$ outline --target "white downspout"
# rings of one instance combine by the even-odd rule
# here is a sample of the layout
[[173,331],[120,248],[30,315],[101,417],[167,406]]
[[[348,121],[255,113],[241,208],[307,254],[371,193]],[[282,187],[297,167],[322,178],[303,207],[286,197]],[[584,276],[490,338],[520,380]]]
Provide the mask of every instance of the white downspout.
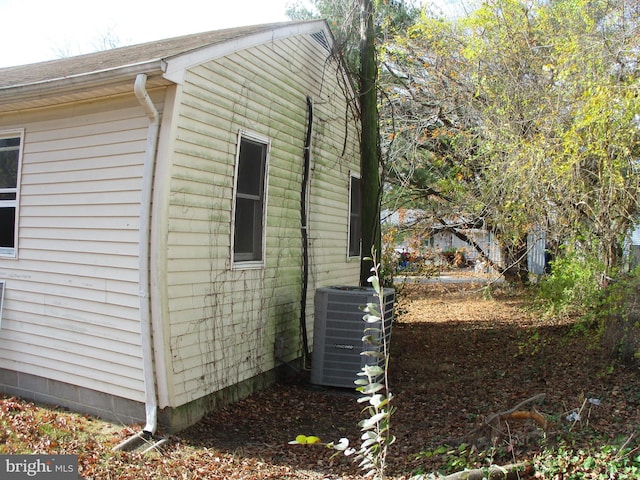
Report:
[[142,184],[139,235],[139,256],[140,260],[139,273],[139,283],[140,313],[145,394],[146,423],[143,432],[153,435],[157,427],[157,395],[155,383],[155,372],[153,364],[151,313],[149,294],[150,288],[150,267],[149,262],[152,189],[159,129],[159,114],[146,90],[147,74],[137,74],[134,86],[134,92],[149,119]]

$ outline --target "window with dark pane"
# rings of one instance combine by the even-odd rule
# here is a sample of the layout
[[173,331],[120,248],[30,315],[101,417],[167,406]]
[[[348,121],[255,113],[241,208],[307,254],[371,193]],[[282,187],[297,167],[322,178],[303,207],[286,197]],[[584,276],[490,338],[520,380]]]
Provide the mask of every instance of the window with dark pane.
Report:
[[361,244],[361,212],[362,208],[361,187],[361,183],[360,178],[351,175],[350,180],[350,207],[349,230],[349,247],[348,256],[360,256]]
[[19,163],[21,138],[14,136],[0,136],[0,255],[13,255],[15,251],[16,215],[17,202],[18,180]]
[[243,137],[241,140],[238,161],[235,205],[234,258],[234,262],[259,261],[263,259],[264,201],[264,190],[266,163],[267,144]]

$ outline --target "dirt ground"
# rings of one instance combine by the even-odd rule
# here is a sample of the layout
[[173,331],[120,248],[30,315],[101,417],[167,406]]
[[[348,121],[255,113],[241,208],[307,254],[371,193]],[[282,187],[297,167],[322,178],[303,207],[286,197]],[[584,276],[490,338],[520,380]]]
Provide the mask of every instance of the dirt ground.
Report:
[[[590,336],[582,334],[571,319],[544,319],[526,307],[526,299],[502,286],[493,287],[491,295],[478,283],[436,283],[400,286],[391,343],[390,383],[395,410],[390,426],[397,440],[390,448],[387,473],[394,480],[406,479],[416,472],[449,471],[460,455],[431,455],[434,451],[475,452],[463,466],[515,463],[530,460],[544,447],[565,438],[576,448],[593,446],[640,433],[640,384],[637,370],[602,356]],[[315,435],[327,442],[346,437],[357,446],[360,434],[357,422],[364,418],[354,390],[312,386],[306,372],[210,415],[189,429],[171,437],[159,454],[113,453],[111,447],[131,435],[132,429],[103,424],[102,431],[109,429],[108,442],[87,434],[98,421],[81,417],[72,419],[59,412],[35,413],[36,406],[20,404],[14,399],[0,400],[0,434],[6,445],[0,447],[1,453],[79,453],[80,472],[85,479],[185,479],[248,480],[271,479],[312,480],[363,479],[362,472],[349,460],[320,445],[289,445],[298,434]],[[517,410],[537,413],[544,421],[509,419],[486,425],[493,414],[508,412],[522,402],[542,394],[542,402],[529,402]],[[67,432],[47,439],[37,424],[44,418],[48,424],[65,426]],[[566,417],[580,412],[580,422],[570,422]],[[23,442],[16,447],[9,441]]]

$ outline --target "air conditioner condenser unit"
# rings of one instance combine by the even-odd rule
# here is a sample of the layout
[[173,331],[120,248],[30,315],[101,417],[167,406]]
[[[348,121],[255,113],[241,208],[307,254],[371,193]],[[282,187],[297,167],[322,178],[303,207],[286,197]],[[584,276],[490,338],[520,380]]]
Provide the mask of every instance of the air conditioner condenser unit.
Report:
[[[378,364],[383,366],[383,359],[361,355],[362,351],[375,349],[372,345],[363,342],[364,329],[368,327],[380,328],[380,323],[369,324],[364,321],[362,307],[369,303],[379,304],[379,300],[372,287],[337,286],[317,288],[315,296],[315,317],[311,374],[310,380],[312,384],[336,387],[355,388],[354,381],[364,365]],[[383,298],[385,326],[384,335],[388,346],[390,340],[395,296],[395,290],[386,287],[382,292]]]

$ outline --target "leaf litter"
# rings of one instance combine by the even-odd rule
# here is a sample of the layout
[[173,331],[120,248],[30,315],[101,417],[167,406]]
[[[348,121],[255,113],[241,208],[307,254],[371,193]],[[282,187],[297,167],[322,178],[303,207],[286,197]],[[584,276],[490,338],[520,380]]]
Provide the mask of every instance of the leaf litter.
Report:
[[[471,469],[474,460],[483,465],[531,461],[548,445],[569,435],[576,449],[633,437],[640,425],[640,389],[637,370],[602,355],[592,337],[576,332],[574,319],[545,319],[528,310],[525,297],[496,287],[489,297],[478,284],[402,285],[391,340],[390,384],[395,410],[390,426],[397,440],[390,448],[387,473],[392,480],[408,479],[413,473],[443,471],[445,465],[474,450],[475,457],[463,464]],[[0,454],[42,453],[79,455],[79,471],[84,479],[225,479],[359,480],[364,477],[351,460],[326,448],[325,444],[346,437],[354,446],[359,441],[362,416],[357,391],[309,385],[307,372],[298,373],[269,388],[212,413],[188,429],[169,437],[169,442],[159,450],[144,455],[134,452],[113,452],[113,447],[138,431],[142,426],[121,426],[88,416],[40,406],[12,397],[0,397]],[[548,422],[544,431],[531,414],[514,417],[496,427],[485,420],[539,394],[545,394],[534,410]],[[291,440],[301,435],[314,441],[291,445]]]

